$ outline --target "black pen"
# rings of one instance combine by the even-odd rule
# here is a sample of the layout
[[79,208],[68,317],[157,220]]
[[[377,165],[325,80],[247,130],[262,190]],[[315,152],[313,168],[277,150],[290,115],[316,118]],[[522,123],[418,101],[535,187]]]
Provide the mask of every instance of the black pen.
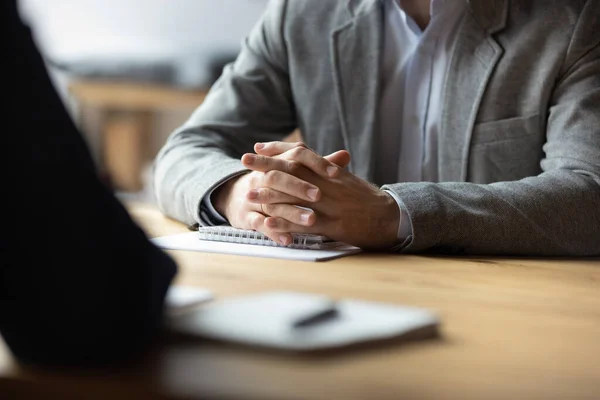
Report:
[[301,328],[310,327],[323,322],[331,320],[339,315],[338,309],[333,305],[332,307],[306,317],[302,318],[298,320],[293,323],[293,328]]

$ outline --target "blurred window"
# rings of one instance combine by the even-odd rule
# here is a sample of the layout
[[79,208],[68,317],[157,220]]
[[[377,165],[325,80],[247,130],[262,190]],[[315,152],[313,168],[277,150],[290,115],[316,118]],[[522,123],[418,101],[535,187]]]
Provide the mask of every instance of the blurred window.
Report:
[[201,86],[214,77],[214,65],[233,58],[240,50],[241,42],[258,20],[269,0],[32,0],[20,0],[22,16],[33,28],[38,45],[46,57],[54,63],[83,74],[131,74],[141,76],[154,74],[161,79],[172,79],[173,83],[185,86]]

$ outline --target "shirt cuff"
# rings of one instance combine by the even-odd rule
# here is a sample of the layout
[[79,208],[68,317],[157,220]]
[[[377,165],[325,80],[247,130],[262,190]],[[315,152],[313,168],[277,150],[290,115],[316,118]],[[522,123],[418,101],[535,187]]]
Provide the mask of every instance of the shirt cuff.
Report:
[[396,193],[390,190],[383,190],[387,193],[395,200],[399,208],[400,212],[400,221],[397,236],[400,241],[404,241],[412,235],[413,231],[412,226],[412,222],[410,217],[403,202]]
[[212,194],[225,183],[232,179],[237,177],[246,173],[246,171],[235,175],[219,183],[211,190],[205,196],[202,200],[200,204],[200,218],[205,225],[213,226],[220,225],[229,224],[228,220],[217,211],[212,202]]
[[211,201],[211,197],[215,190],[217,190],[222,184],[212,190],[202,199],[201,210],[201,215],[202,219],[210,225],[220,225],[225,224],[228,222],[215,208]]

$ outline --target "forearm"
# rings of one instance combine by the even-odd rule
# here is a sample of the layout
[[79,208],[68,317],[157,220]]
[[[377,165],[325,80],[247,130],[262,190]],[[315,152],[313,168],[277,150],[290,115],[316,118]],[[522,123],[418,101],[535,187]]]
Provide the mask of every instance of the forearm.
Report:
[[[174,133],[157,156],[154,174],[156,196],[160,208],[167,215],[188,224],[202,222],[199,217],[199,208],[201,200],[211,191],[228,179],[246,170],[241,163],[240,158],[244,153],[252,152],[255,142],[280,140],[293,130],[293,120],[284,117],[284,123],[278,123],[267,118],[254,121],[247,118],[258,114],[269,106],[249,100],[244,107],[237,107],[235,100],[250,96],[260,96],[259,92],[252,94],[253,89],[241,90],[236,83],[236,78],[232,65],[225,72],[219,83],[214,86],[204,102],[185,125]],[[256,106],[261,110],[255,110],[247,105]]]
[[413,253],[436,249],[472,254],[513,254],[555,256],[587,256],[600,254],[600,180],[597,176],[585,175],[566,170],[556,170],[538,176],[519,181],[481,185],[469,183],[411,183],[388,185],[384,187],[395,192],[404,202],[411,219],[413,228],[412,241],[403,251]]
[[171,217],[190,225],[197,223],[205,224],[200,217],[200,208],[202,200],[214,189],[229,178],[245,171],[240,160],[229,156],[220,151],[196,146],[191,143],[170,142],[160,153],[155,164],[154,178],[156,198],[161,211]]
[[199,217],[200,203],[210,192],[229,179],[241,174],[247,170],[241,163],[240,158],[244,153],[253,152],[254,144],[261,141],[281,140],[287,134],[287,129],[274,132],[266,128],[261,128],[260,124],[250,127],[247,121],[227,122],[228,119],[235,119],[232,114],[222,115],[213,110],[213,104],[219,101],[226,102],[227,95],[217,86],[207,100],[185,125],[173,134],[156,158],[154,173],[154,182],[156,198],[161,211],[171,217],[190,225],[196,223],[207,224]]

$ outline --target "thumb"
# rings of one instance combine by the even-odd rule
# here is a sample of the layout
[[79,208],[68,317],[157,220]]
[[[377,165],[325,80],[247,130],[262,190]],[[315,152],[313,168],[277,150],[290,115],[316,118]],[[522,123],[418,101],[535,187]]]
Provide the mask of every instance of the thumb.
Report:
[[345,150],[341,150],[324,157],[326,159],[342,168],[346,168],[349,164],[351,160],[351,156],[349,152]]

